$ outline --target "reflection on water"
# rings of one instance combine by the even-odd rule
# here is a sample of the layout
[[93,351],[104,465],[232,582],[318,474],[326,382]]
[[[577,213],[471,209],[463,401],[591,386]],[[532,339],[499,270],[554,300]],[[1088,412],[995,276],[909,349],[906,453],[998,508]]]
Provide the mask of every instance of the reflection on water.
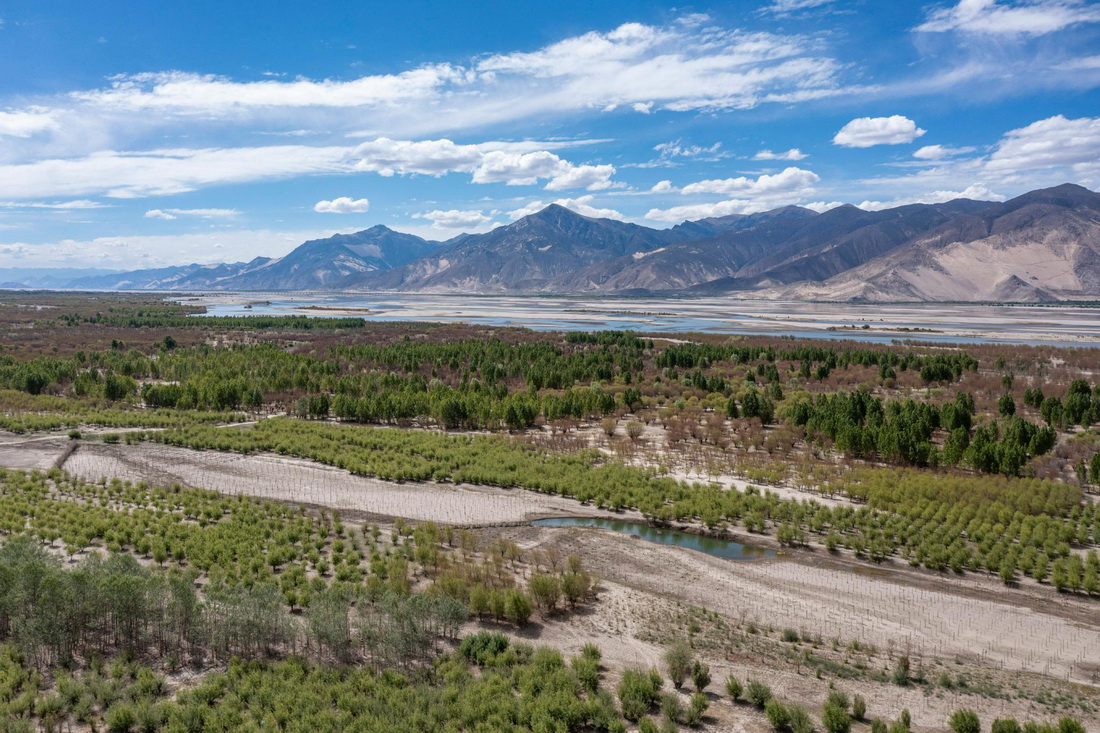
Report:
[[1070,346],[1100,346],[1100,309],[1084,306],[1039,307],[956,304],[867,304],[746,301],[723,298],[590,298],[576,297],[470,296],[427,294],[331,294],[247,293],[234,295],[226,294],[181,300],[208,305],[208,315],[259,315],[358,316],[374,321],[421,321],[527,327],[536,330],[581,330],[628,329],[645,332],[688,333],[764,334],[888,343],[897,339],[952,343],[983,343],[992,342]]
[[533,525],[555,527],[590,527],[610,530],[639,537],[644,540],[661,544],[672,545],[694,550],[718,557],[738,561],[750,561],[775,557],[776,553],[771,550],[721,539],[667,529],[663,529],[640,523],[598,518],[552,518],[532,522]]

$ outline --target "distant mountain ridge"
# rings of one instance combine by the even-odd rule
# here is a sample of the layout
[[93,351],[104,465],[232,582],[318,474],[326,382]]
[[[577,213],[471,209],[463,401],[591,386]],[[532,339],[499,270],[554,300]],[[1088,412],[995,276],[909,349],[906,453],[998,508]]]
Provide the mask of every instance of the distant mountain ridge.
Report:
[[[1010,301],[1039,302],[1100,297],[1100,194],[1080,186],[1068,184],[1031,192],[1002,203],[961,199],[939,204],[914,204],[871,212],[847,204],[821,213],[792,205],[761,213],[699,219],[661,230],[615,220],[584,216],[556,204],[483,234],[463,234],[441,243],[379,227],[306,242],[282,258],[260,257],[245,263],[182,266],[71,278],[63,286],[76,289],[172,290],[360,290],[451,293],[549,293],[731,295],[754,298],[871,301]],[[62,278],[37,273],[38,282],[58,282]]]

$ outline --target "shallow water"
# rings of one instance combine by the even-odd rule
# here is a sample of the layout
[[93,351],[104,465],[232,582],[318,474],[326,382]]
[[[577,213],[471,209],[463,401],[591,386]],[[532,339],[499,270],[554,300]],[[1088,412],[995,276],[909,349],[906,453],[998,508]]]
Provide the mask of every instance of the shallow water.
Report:
[[638,537],[647,541],[690,549],[718,557],[738,561],[752,561],[776,557],[776,551],[727,540],[667,529],[663,529],[640,523],[590,517],[588,518],[555,518],[533,521],[532,525],[554,527],[587,527],[610,530]]
[[[581,330],[626,329],[654,333],[690,333],[763,334],[882,343],[903,340],[949,343],[997,343],[1093,347],[1100,346],[1100,308],[1068,305],[1052,307],[955,304],[851,304],[732,300],[728,298],[659,298],[480,296],[424,294],[333,294],[244,293],[214,295],[180,300],[208,306],[208,315],[262,315],[357,316],[373,321],[418,321],[524,327],[536,330]],[[905,328],[935,331],[900,331]]]

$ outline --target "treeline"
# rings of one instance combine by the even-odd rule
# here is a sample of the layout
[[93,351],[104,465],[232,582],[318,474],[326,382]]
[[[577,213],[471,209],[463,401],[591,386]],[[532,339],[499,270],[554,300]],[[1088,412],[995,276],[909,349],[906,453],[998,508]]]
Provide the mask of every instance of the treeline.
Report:
[[[969,394],[960,392],[953,401],[939,407],[910,399],[885,401],[864,391],[850,393],[825,394],[798,399],[786,407],[785,415],[793,425],[804,427],[808,435],[817,439],[828,438],[837,450],[856,458],[879,457],[889,462],[926,466],[949,465],[965,465],[984,472],[998,472],[1013,476],[1017,475],[1030,458],[1050,451],[1055,446],[1056,434],[1052,428],[1037,426],[1011,413],[1005,416],[1001,425],[995,423],[979,426],[971,432],[975,403]],[[946,431],[946,437],[941,449],[934,444],[933,435],[937,430]]]
[[510,642],[501,635],[468,636],[457,651],[440,657],[431,673],[401,673],[390,668],[380,673],[364,667],[319,665],[298,657],[270,662],[233,658],[223,672],[209,673],[171,696],[163,676],[149,668],[119,661],[71,674],[61,671],[54,689],[42,689],[44,680],[9,647],[0,647],[0,679],[4,684],[0,710],[10,730],[74,728],[77,723],[95,730],[157,732],[276,729],[296,733],[345,730],[414,733],[426,731],[505,730],[523,733],[590,730],[625,733],[626,727],[613,694],[602,686],[598,649],[590,647],[585,655],[567,658],[555,650]]
[[426,596],[381,590],[373,594],[344,588],[324,589],[302,622],[288,612],[276,582],[251,585],[206,584],[200,597],[193,572],[160,573],[140,565],[131,554],[91,555],[71,569],[64,569],[58,559],[29,537],[17,536],[0,545],[0,638],[15,645],[32,665],[40,669],[70,665],[93,656],[102,658],[123,654],[136,659],[216,660],[223,663],[236,656],[248,659],[265,659],[290,653],[324,656],[337,649],[346,661],[369,660],[376,669],[413,666],[430,660],[439,637],[453,637],[469,615],[466,606],[445,595]]
[[59,319],[71,326],[84,324],[131,328],[247,330],[326,331],[361,329],[367,324],[364,318],[354,317],[270,316],[266,315],[228,316],[154,314],[100,314],[92,316],[63,316]]
[[658,355],[654,363],[660,368],[705,369],[722,362],[748,364],[760,361],[773,362],[779,359],[800,362],[800,376],[807,378],[812,375],[819,379],[826,379],[833,368],[845,368],[853,364],[879,367],[883,376],[889,376],[889,370],[898,371],[916,370],[925,382],[949,381],[956,380],[966,371],[976,371],[979,361],[965,353],[921,355],[855,347],[840,349],[825,346],[803,345],[790,347],[719,345],[689,343],[671,345]]

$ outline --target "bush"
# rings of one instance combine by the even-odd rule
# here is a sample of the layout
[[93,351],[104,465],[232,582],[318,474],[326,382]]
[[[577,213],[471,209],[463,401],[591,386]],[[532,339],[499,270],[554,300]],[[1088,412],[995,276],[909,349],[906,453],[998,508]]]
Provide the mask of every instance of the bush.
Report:
[[787,709],[789,720],[789,728],[792,733],[813,733],[814,729],[814,722],[806,709],[800,705],[796,704],[788,704]]
[[696,727],[701,723],[704,713],[709,707],[709,701],[705,694],[701,692],[696,692],[691,697],[689,705],[684,714],[684,722],[691,727]]
[[960,708],[953,713],[949,720],[949,727],[956,733],[980,733],[981,727],[978,715],[972,710],[965,708]]
[[861,695],[857,694],[853,696],[852,705],[852,716],[855,720],[862,721],[865,717],[867,708],[865,699]]
[[662,716],[667,720],[675,722],[679,721],[683,712],[683,708],[679,695],[674,692],[670,692],[660,695],[660,705]]
[[1062,717],[1058,723],[1058,733],[1086,733],[1084,726],[1078,721],[1069,717]]
[[709,666],[697,660],[692,663],[691,674],[692,680],[697,692],[702,692],[708,687],[711,682],[711,678]]
[[737,701],[741,695],[743,690],[741,682],[737,678],[732,675],[727,677],[725,684],[725,690],[733,702]]
[[749,678],[747,682],[745,693],[748,700],[757,707],[764,708],[768,700],[772,699],[772,694],[770,688],[764,683],[755,679]]
[[111,707],[107,712],[105,720],[109,733],[130,733],[136,722],[136,718],[133,707],[126,703],[119,703]]
[[669,678],[676,689],[680,689],[684,681],[692,670],[693,654],[686,643],[678,640],[672,643],[666,651],[664,657]]
[[888,727],[886,723],[879,718],[876,718],[871,721],[871,733],[888,733]]
[[470,661],[480,666],[484,666],[492,662],[493,658],[506,650],[509,645],[509,640],[504,634],[497,632],[483,632],[464,637],[459,647],[460,654]]
[[823,710],[822,717],[822,723],[827,733],[849,733],[851,729],[851,719],[845,709],[833,704],[826,704]]
[[622,678],[618,686],[617,691],[621,706],[623,718],[633,721],[637,721],[648,713],[657,700],[659,687],[655,682],[654,675],[640,669],[629,669],[624,671]]
[[991,733],[1021,733],[1021,728],[1018,722],[1013,718],[994,719],[991,728]]
[[910,661],[908,655],[902,655],[898,660],[895,665],[892,675],[892,680],[896,685],[903,686],[909,684],[910,672]]
[[846,711],[848,710],[850,704],[848,696],[842,691],[833,689],[829,691],[825,704],[826,706],[831,705]]
[[787,708],[783,703],[773,697],[767,701],[764,707],[766,717],[773,729],[779,733],[782,733],[787,730],[790,724],[790,715]]

